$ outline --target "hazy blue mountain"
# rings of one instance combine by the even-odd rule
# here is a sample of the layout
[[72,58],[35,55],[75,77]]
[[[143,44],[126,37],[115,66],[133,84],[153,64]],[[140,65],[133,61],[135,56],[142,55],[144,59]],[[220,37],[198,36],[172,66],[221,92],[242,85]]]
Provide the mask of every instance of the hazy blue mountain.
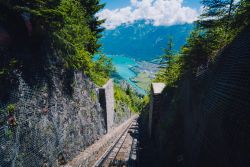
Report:
[[193,24],[189,24],[169,26],[168,27],[164,26],[160,26],[156,27],[151,24],[146,24],[145,21],[139,21],[128,25],[124,24],[120,26],[113,30],[108,30],[104,31],[103,36],[100,42],[103,44],[102,50],[105,54],[109,54],[122,55],[132,57],[141,60],[151,60],[158,57],[163,54],[163,48],[165,48],[167,44],[167,39],[172,35],[174,42],[174,48],[177,52],[185,42],[187,37],[190,33],[193,28]]

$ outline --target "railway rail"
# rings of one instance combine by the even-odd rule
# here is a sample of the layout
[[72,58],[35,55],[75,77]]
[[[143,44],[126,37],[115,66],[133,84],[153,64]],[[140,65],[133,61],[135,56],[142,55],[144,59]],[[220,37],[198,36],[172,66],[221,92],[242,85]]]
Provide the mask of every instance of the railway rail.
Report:
[[[135,127],[136,127],[137,123],[137,119],[134,119],[129,125],[113,143],[99,159],[93,166],[94,167],[117,167],[132,166],[128,164],[128,159],[129,159],[131,155],[131,151],[134,151],[132,147],[134,143],[134,139],[130,140],[131,136],[129,134],[136,131],[136,135],[138,133]],[[127,143],[125,143],[129,141],[131,142]]]

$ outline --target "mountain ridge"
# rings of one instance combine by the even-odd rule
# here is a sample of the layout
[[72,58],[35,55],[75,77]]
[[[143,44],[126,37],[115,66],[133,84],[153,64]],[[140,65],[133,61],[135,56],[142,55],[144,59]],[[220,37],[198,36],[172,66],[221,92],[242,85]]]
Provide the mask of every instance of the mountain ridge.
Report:
[[155,26],[143,20],[130,24],[124,24],[112,30],[107,30],[103,32],[103,36],[100,40],[100,42],[103,46],[102,45],[101,51],[105,54],[118,55],[122,55],[134,58],[138,60],[151,60],[157,58],[163,54],[163,50],[166,46],[169,38],[173,38],[175,52],[179,51],[182,45],[184,45],[188,36],[193,29],[194,24],[188,24],[168,26],[169,27],[163,26]]

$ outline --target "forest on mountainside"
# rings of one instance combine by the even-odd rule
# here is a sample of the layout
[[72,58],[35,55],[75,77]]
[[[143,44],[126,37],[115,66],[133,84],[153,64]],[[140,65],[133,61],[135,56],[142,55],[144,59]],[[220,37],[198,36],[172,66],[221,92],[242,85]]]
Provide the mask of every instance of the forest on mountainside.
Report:
[[194,75],[200,71],[207,68],[211,64],[213,64],[219,51],[220,51],[232,41],[242,30],[249,25],[250,21],[250,0],[242,0],[238,1],[234,0],[202,0],[201,2],[203,6],[203,12],[199,18],[195,23],[195,27],[188,38],[186,43],[181,49],[179,53],[175,54],[173,48],[174,44],[172,39],[169,39],[167,46],[164,50],[164,54],[161,58],[161,69],[157,75],[155,81],[161,82],[165,82],[168,87],[176,87],[178,82],[186,71],[191,70]]

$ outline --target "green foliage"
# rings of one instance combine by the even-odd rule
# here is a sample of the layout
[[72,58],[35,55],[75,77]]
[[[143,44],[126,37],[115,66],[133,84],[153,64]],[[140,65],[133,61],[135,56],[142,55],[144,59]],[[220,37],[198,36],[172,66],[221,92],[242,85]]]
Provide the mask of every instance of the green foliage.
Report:
[[201,16],[201,20],[200,20],[202,24],[207,27],[221,26],[222,25],[227,26],[232,20],[232,16],[235,11],[237,7],[237,5],[235,2],[235,0],[202,0],[201,2],[204,6],[204,11],[202,15]]
[[144,96],[141,103],[142,103],[142,107],[144,107],[149,104],[150,100],[149,96],[147,95],[145,96]]
[[[247,26],[249,29],[250,17],[250,0],[241,0],[237,3],[233,0],[202,0],[203,4],[205,8],[205,12],[197,23],[196,27],[187,40],[187,43],[182,48],[178,55],[174,56],[175,60],[159,72],[156,77],[156,81],[164,82],[171,87],[175,86],[177,81],[182,77],[184,73],[188,74],[191,70],[195,74],[200,66],[204,67],[213,63],[219,51],[223,49],[223,47],[229,44],[237,35],[243,29]],[[161,131],[162,132],[160,136],[158,136],[160,143],[164,143],[170,151],[166,153],[170,159],[174,159],[179,153],[179,150],[172,146],[179,145],[183,143],[181,139],[183,138],[183,129],[181,121],[182,120],[181,111],[184,106],[180,107],[183,93],[183,89],[176,89],[168,108],[168,114],[163,123],[159,122]],[[201,86],[201,84],[193,84],[193,86]],[[196,92],[199,89],[194,89],[193,92]],[[166,48],[169,50],[170,46]],[[189,75],[184,76],[189,77]],[[192,79],[190,75],[190,80]]]
[[143,107],[145,102],[143,102],[143,100],[128,86],[126,90],[117,85],[116,84],[114,88],[115,94],[114,93],[115,99],[115,109],[117,112],[118,103],[120,102],[125,105],[127,105],[132,112],[137,113],[141,111]]
[[204,6],[205,11],[197,22],[196,28],[192,32],[187,40],[187,43],[181,48],[180,54],[183,60],[183,69],[190,70],[194,73],[196,72],[198,67],[205,66],[209,63],[213,63],[215,59],[217,54],[222,48],[230,43],[241,30],[245,27],[249,25],[250,7],[250,2],[247,0],[242,0],[238,2],[231,0],[203,0],[202,2]]
[[111,74],[111,73],[115,71],[115,69],[112,63],[112,59],[107,57],[106,56],[101,54],[97,60],[95,61],[93,69],[90,71],[91,77],[95,82],[97,85],[101,86],[105,84],[109,79],[109,77]]
[[161,63],[161,68],[169,68],[167,67],[171,66],[172,60],[174,55],[173,48],[174,43],[173,45],[173,39],[171,38],[170,37],[167,44],[167,48],[165,49],[164,50],[164,55],[159,58],[161,58],[161,62],[160,65]]
[[90,95],[92,101],[96,101],[97,99],[96,92],[95,94],[94,90],[91,90]]
[[7,129],[9,130],[6,130],[5,134],[8,138],[12,138],[14,134],[11,129]]
[[230,38],[232,39],[239,32],[250,23],[249,17],[250,15],[250,1],[248,0],[202,0],[202,3],[204,7],[204,11],[201,15],[199,20],[198,21],[199,25],[203,28],[211,30],[219,27],[224,29],[224,30],[229,37],[229,41],[227,42],[230,42]]
[[63,28],[53,34],[56,38],[55,44],[57,44],[57,48],[62,50],[63,55],[63,59],[64,57],[66,61],[66,67],[70,68],[83,70],[86,74],[90,70],[93,65],[91,61],[92,59],[90,53],[86,50],[86,46],[89,41],[93,40],[93,36],[91,30],[89,29],[87,24],[85,20],[86,14],[86,12],[81,5],[79,1],[75,0],[62,0],[58,9],[63,13],[64,19],[65,24]]
[[162,82],[166,83],[167,86],[171,87],[175,87],[177,83],[177,82],[180,78],[183,71],[183,61],[181,56],[179,55],[174,55],[176,56],[172,57],[171,64],[164,69],[162,69],[156,74],[156,78],[155,78],[154,82]]
[[170,40],[168,44],[165,53],[162,57],[164,61],[164,68],[160,70],[156,77],[155,81],[161,82],[165,82],[169,86],[175,86],[176,82],[180,79],[182,74],[187,70],[191,70],[195,74],[200,66],[206,66],[214,61],[218,52],[225,46],[229,44],[241,30],[249,24],[249,18],[250,8],[249,1],[243,0],[236,2],[233,0],[203,0],[204,10],[205,11],[197,22],[195,29],[191,33],[186,43],[182,48],[178,55],[174,55],[172,51],[172,44]]
[[39,23],[39,27],[45,31],[43,32],[50,31],[54,31],[61,27],[63,22],[62,18],[62,14],[59,9],[57,11],[57,7],[60,2],[60,0],[34,0],[31,2],[28,0],[0,0],[0,5],[4,5],[5,7],[10,9],[13,13],[24,12],[31,13],[37,23]]
[[240,29],[246,27],[248,24],[249,26],[250,20],[250,1],[248,0],[241,0],[238,4],[238,6],[236,10],[234,16],[233,14],[234,20],[231,25],[232,28],[237,29],[237,28]]
[[178,80],[179,80],[182,73],[182,67],[183,65],[181,56],[176,54],[176,55],[174,54],[173,49],[173,45],[174,45],[172,40],[171,38],[168,42],[167,47],[164,51],[165,55],[161,56],[161,64],[164,64],[162,65],[160,70],[156,75],[154,82],[162,82],[166,83],[167,86],[171,87],[175,87]]
[[9,113],[13,113],[15,111],[16,105],[14,104],[9,104],[7,107],[8,114]]
[[[33,34],[35,38],[42,38],[37,40],[45,40],[52,51],[63,63],[65,68],[78,70],[82,71],[99,85],[104,84],[108,79],[110,74],[114,69],[110,60],[103,55],[96,61],[93,60],[94,54],[97,54],[100,46],[97,40],[101,37],[100,33],[104,30],[100,26],[105,20],[98,20],[96,13],[105,6],[100,4],[100,0],[35,0],[31,2],[27,0],[8,0],[6,1],[0,0],[0,7],[4,9],[8,9],[0,20],[2,22],[6,22],[11,21],[7,15],[14,15],[16,16],[25,13],[31,15],[31,22],[33,26]],[[0,67],[0,77],[6,74],[6,68]]]
[[[100,4],[99,0],[82,0],[80,1],[86,11],[87,15],[86,20],[89,26],[89,27],[94,34],[99,38],[101,37],[101,34],[100,34],[104,29],[100,27],[101,24],[105,22],[105,20],[101,20],[96,17],[95,14],[99,11],[104,8],[105,5],[104,4]],[[93,48],[91,49],[92,51],[90,52],[94,54],[95,50],[97,50],[100,46],[99,44],[95,43],[94,42],[94,47],[91,47],[91,44],[89,48]]]
[[54,33],[57,40],[58,48],[62,48],[62,53],[64,53],[65,63],[66,68],[71,68],[81,70],[93,80],[94,80],[96,84],[100,86],[104,84],[109,79],[110,73],[114,70],[111,60],[102,54],[97,61],[93,61],[93,54],[96,53],[99,46],[97,43],[99,37],[98,33],[100,32],[99,27],[100,23],[94,15],[100,10],[103,5],[99,5],[99,1],[89,1],[67,0],[62,0],[59,9],[63,14],[65,23],[64,27],[60,30]]
[[[163,68],[156,77],[156,81],[166,82],[170,86],[174,86],[174,83],[180,79],[182,73],[186,70],[191,70],[194,74],[200,66],[206,66],[210,63],[213,63],[215,59],[218,52],[225,46],[230,43],[241,30],[249,24],[250,9],[249,0],[242,0],[238,2],[231,0],[202,0],[204,7],[205,12],[201,15],[199,20],[197,22],[196,27],[187,39],[187,43],[183,46],[177,59],[174,64],[168,63],[165,70]],[[170,52],[168,51],[172,48],[168,46],[165,52],[167,54],[163,55],[169,59]]]
[[223,28],[218,27],[213,29],[203,30],[201,30],[198,26],[191,34],[189,38],[187,40],[187,44],[182,47],[181,53],[185,61],[185,67],[195,72],[197,68],[201,65],[206,65],[208,61],[209,62],[213,62],[218,51],[229,42],[229,37]]

